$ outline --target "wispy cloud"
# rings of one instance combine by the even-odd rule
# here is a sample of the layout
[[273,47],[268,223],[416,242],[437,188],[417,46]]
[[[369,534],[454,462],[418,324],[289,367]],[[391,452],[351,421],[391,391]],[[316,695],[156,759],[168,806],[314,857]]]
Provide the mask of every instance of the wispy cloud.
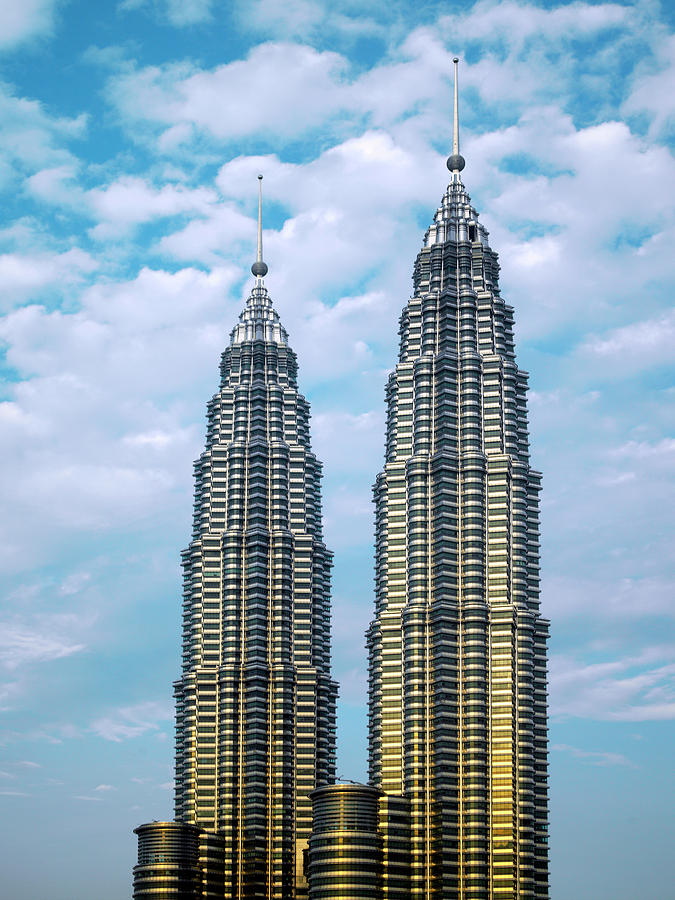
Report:
[[173,712],[170,706],[158,702],[151,701],[120,708],[108,715],[94,720],[90,726],[93,733],[109,741],[120,742],[138,737],[149,732],[159,731],[160,724],[172,718]]
[[25,664],[46,662],[70,656],[85,649],[85,644],[74,641],[68,636],[68,632],[80,627],[80,622],[75,616],[67,615],[48,616],[41,627],[27,627],[9,622],[4,623],[0,630],[0,662],[9,670],[14,670]]
[[603,622],[607,625],[620,622],[641,620],[646,621],[654,617],[675,618],[675,605],[673,601],[673,581],[667,577],[623,577],[603,571],[594,578],[571,574],[546,577],[544,584],[544,608],[547,615],[562,623],[572,619]]
[[620,458],[632,458],[652,460],[660,459],[669,459],[675,463],[675,438],[664,438],[654,443],[646,441],[629,441],[612,451],[613,456]]
[[555,744],[550,747],[551,751],[566,753],[589,764],[599,766],[623,766],[631,768],[639,768],[635,763],[622,754],[610,751],[594,751],[584,750],[573,746],[562,744]]
[[571,656],[556,655],[551,658],[550,669],[551,695],[551,715],[556,716],[568,716],[609,721],[657,721],[675,718],[675,666],[672,662],[675,648],[671,646],[654,646],[646,650],[639,656],[600,662],[585,663]]
[[588,338],[582,347],[584,353],[595,356],[600,360],[616,362],[632,373],[641,366],[652,366],[656,363],[667,363],[675,360],[675,310],[656,317],[637,322],[612,330],[607,335]]
[[148,8],[156,10],[156,15],[163,17],[172,25],[178,27],[184,27],[209,22],[212,17],[212,8],[214,0],[162,0],[155,6],[151,0],[121,0],[120,9],[127,11],[131,11]]

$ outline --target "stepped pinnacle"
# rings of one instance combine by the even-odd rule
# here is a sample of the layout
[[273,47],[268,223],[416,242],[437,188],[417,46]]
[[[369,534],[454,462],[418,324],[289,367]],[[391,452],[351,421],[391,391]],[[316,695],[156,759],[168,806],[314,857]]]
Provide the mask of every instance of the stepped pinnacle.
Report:
[[458,105],[458,66],[459,58],[453,58],[454,70],[454,108],[452,154],[447,160],[447,167],[453,174],[461,172],[465,166],[465,160],[459,151],[459,128]]
[[260,173],[258,176],[259,184],[258,224],[257,237],[257,256],[256,261],[251,268],[252,273],[256,278],[259,284],[263,277],[268,273],[268,266],[263,262],[262,255],[262,181],[263,177]]
[[274,309],[263,279],[269,270],[262,258],[262,175],[258,175],[259,185],[257,239],[257,249],[256,260],[250,269],[255,278],[255,282],[249,295],[245,307],[231,333],[230,342],[231,346],[254,340],[261,340],[287,346],[287,334],[280,322],[278,313]]

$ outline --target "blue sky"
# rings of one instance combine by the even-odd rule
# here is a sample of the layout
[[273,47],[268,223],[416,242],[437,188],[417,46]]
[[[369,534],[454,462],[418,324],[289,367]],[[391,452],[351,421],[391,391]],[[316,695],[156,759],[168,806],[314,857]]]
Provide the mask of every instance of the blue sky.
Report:
[[325,464],[326,540],[335,551],[334,604],[335,672],[341,683],[339,769],[347,778],[365,776],[364,631],[372,605],[372,483],[382,461],[385,376],[395,362],[398,316],[409,295],[412,262],[446,184],[450,126],[450,59],[461,56],[462,143],[466,183],[501,259],[503,295],[515,306],[519,364],[531,372],[532,462],[543,471],[543,607],[551,619],[552,900],[668,900],[674,898],[670,854],[675,657],[672,550],[675,449],[674,189],[675,11],[656,2],[616,3],[441,2],[144,0],[4,0],[0,5],[0,336],[4,381],[0,406],[3,601],[0,625],[0,798],[5,826],[3,885],[13,900],[89,900],[94,877],[97,900],[128,897],[136,823],[172,815],[172,681],[179,672],[179,551],[188,541],[192,498],[191,464],[203,444],[205,404],[217,386],[218,358],[248,289],[255,242],[256,173],[265,173],[265,279],[299,357],[301,386],[312,402],[314,447]]

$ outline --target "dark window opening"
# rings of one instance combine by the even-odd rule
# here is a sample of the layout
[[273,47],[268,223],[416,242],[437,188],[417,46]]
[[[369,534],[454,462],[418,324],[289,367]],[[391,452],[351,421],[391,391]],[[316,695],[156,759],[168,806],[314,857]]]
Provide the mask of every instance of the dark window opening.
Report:
[[469,225],[469,240],[472,241],[476,241],[477,237],[476,225]]

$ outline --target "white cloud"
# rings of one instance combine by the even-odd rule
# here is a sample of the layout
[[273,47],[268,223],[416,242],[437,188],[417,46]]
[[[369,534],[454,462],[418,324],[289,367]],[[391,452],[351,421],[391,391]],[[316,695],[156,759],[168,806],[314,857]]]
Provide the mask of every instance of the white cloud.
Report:
[[275,38],[300,38],[307,42],[331,33],[336,41],[354,41],[360,38],[378,38],[386,42],[394,33],[409,30],[409,24],[403,22],[394,5],[387,5],[377,2],[363,2],[356,3],[351,0],[333,0],[329,3],[312,0],[237,0],[234,5],[239,26],[244,30]]
[[39,200],[74,211],[99,223],[88,232],[95,240],[102,241],[123,237],[136,226],[161,219],[190,215],[201,216],[214,212],[217,198],[215,191],[204,187],[191,189],[180,183],[166,183],[156,186],[141,176],[124,175],[104,186],[84,190],[77,181],[78,173],[74,165],[67,164],[40,170],[26,180],[27,191]]
[[[589,330],[597,321],[609,322],[617,314],[625,319],[638,313],[634,300],[652,279],[671,279],[675,273],[670,256],[661,252],[675,233],[675,220],[665,202],[663,184],[675,184],[675,163],[665,149],[646,146],[621,123],[607,122],[587,128],[575,129],[570,119],[559,111],[534,109],[524,114],[518,124],[505,131],[481,135],[467,154],[489,194],[485,201],[487,223],[505,266],[504,288],[518,305],[518,334],[528,337],[554,334],[568,321]],[[657,359],[668,358],[664,344],[654,328],[673,324],[667,320],[622,328],[610,340],[585,346],[584,351],[603,356],[624,350],[629,366],[636,359],[645,359],[653,344]],[[504,174],[499,167],[517,148],[525,148],[539,163],[553,168],[554,173],[546,176]],[[518,232],[532,227],[554,230],[542,236],[520,237]],[[634,180],[623,178],[627,170],[634,174]]]
[[671,362],[675,359],[675,311],[671,310],[657,317],[632,323],[613,330],[603,337],[589,337],[581,348],[581,353],[594,357],[601,362],[612,364],[625,372],[633,373],[638,368]]
[[657,138],[663,135],[667,138],[675,121],[675,35],[664,36],[655,43],[655,58],[643,60],[638,67],[631,94],[624,103],[623,110],[626,114],[637,113],[646,113],[650,118],[649,133],[652,138]]
[[[183,27],[208,22],[212,17],[213,0],[165,0],[158,4],[159,8],[158,12],[160,16],[165,16],[169,23],[177,27]],[[152,0],[124,0],[120,4],[120,10],[135,10],[153,5]]]
[[543,607],[546,615],[560,623],[573,618],[606,623],[612,623],[615,627],[619,621],[645,621],[651,617],[665,617],[670,618],[675,616],[674,583],[666,574],[658,576],[643,574],[633,566],[633,576],[617,577],[617,562],[613,558],[608,561],[607,569],[599,567],[589,575],[552,574],[545,576],[542,582]]
[[0,630],[0,663],[10,671],[27,664],[47,662],[70,656],[84,650],[86,645],[73,640],[72,632],[79,634],[83,623],[75,616],[68,614],[54,614],[39,620],[32,626],[17,622],[5,621]]
[[374,466],[376,460],[384,455],[384,414],[381,409],[357,414],[345,411],[328,411],[316,413],[313,417],[312,437],[315,451],[329,472],[354,471],[363,471],[364,461]]
[[78,174],[76,166],[72,163],[41,169],[26,179],[26,188],[28,192],[40,199],[51,203],[69,206],[78,205],[82,202],[82,192],[74,181]]
[[562,628],[565,643],[582,634],[605,632],[620,636],[620,648],[638,648],[648,641],[658,619],[670,620],[675,612],[673,601],[675,578],[672,561],[673,506],[670,499],[675,489],[672,446],[673,408],[668,395],[632,378],[617,385],[602,383],[602,390],[588,390],[589,382],[598,384],[599,372],[581,366],[573,352],[561,368],[553,356],[539,356],[540,377],[556,388],[530,396],[534,463],[545,472],[542,499],[542,602],[545,613],[553,620],[553,629]]
[[646,441],[630,441],[617,448],[613,451],[613,455],[620,458],[628,458],[644,460],[671,459],[675,461],[675,438],[665,438],[655,443],[651,443]]
[[527,48],[528,41],[535,36],[553,41],[592,34],[629,23],[632,13],[621,4],[607,3],[595,5],[581,3],[549,9],[537,7],[529,3],[521,3],[510,0],[499,2],[495,0],[482,0],[465,13],[443,18],[442,22],[456,26],[464,41],[477,40],[488,45],[492,42],[505,42],[510,52],[519,55]]
[[251,2],[238,3],[240,24],[245,28],[251,28],[267,34],[283,35],[285,37],[305,36],[312,32],[326,18],[326,6],[313,0],[251,0]]
[[610,751],[591,751],[564,744],[554,744],[549,748],[554,752],[563,752],[592,765],[603,766],[623,766],[631,768],[637,768],[636,764],[622,754]]
[[15,180],[21,175],[31,175],[42,169],[65,167],[76,168],[77,164],[72,153],[63,145],[82,136],[86,131],[87,118],[84,114],[74,117],[53,116],[39,101],[17,96],[12,86],[0,82],[0,121],[3,131],[3,140],[0,149],[0,188],[10,188],[16,190]]
[[94,790],[97,792],[106,792],[115,791],[118,789],[112,785],[106,784],[99,784]]
[[85,571],[73,572],[62,581],[59,590],[62,596],[71,596],[80,593],[83,589],[91,580],[91,573]]
[[211,265],[218,264],[225,257],[231,257],[243,241],[251,245],[255,239],[256,227],[253,221],[228,204],[213,205],[208,217],[194,218],[180,230],[163,237],[157,246],[160,251],[180,261],[199,261]]
[[5,306],[30,299],[38,299],[46,290],[63,292],[65,288],[69,290],[83,283],[86,277],[96,270],[98,263],[91,255],[78,248],[73,248],[62,253],[49,253],[31,254],[9,253],[0,255],[0,280],[3,286],[3,294]]
[[232,140],[262,130],[285,138],[317,127],[341,105],[335,89],[345,62],[338,54],[295,44],[270,43],[252,48],[246,60],[238,60],[204,72],[189,64],[172,64],[163,68],[154,66],[138,70],[131,68],[113,77],[108,84],[108,94],[123,116],[135,129],[144,124],[167,131],[178,126],[193,126],[216,138]]
[[36,535],[40,534],[38,556],[49,559],[72,529],[110,529],[151,517],[173,500],[176,490],[187,492],[191,459],[197,454],[203,432],[200,418],[234,314],[225,301],[236,272],[222,267],[207,273],[187,268],[174,273],[144,269],[134,279],[124,282],[100,281],[82,294],[80,308],[68,313],[32,306],[13,312],[0,323],[0,333],[7,344],[7,362],[21,372],[25,379],[8,387],[12,399],[0,404],[4,465],[0,477],[6,508],[14,511],[4,524],[3,566],[36,565]]
[[59,4],[59,0],[4,0],[0,5],[0,47],[12,48],[28,40],[50,34],[52,30],[55,11]]
[[85,197],[92,209],[93,214],[101,223],[94,228],[92,234],[97,240],[106,240],[131,227],[159,218],[172,217],[183,214],[204,215],[213,205],[217,197],[212,190],[201,188],[191,190],[180,185],[167,184],[160,188],[155,188],[139,177],[124,176],[106,187],[89,191]]
[[[292,314],[285,316],[289,326],[297,335],[294,345],[305,362],[304,371],[306,377],[328,379],[345,373],[356,372],[372,367],[374,360],[373,350],[367,340],[373,333],[372,323],[384,305],[383,294],[370,293],[357,297],[343,297],[333,306],[316,301],[307,308],[305,321],[294,322]],[[324,348],[331,344],[331,353],[327,355]]]
[[550,662],[551,715],[611,721],[649,721],[675,718],[675,664],[671,663],[674,647],[650,647],[637,657],[626,657],[606,662],[583,662],[571,656],[553,655]]
[[159,452],[163,451],[175,444],[175,443],[188,441],[192,436],[190,429],[177,429],[172,432],[165,430],[157,430],[128,435],[123,438],[123,443],[133,447],[145,448],[149,447]]
[[109,741],[118,742],[138,737],[149,732],[157,731],[160,727],[159,723],[172,718],[173,712],[170,707],[159,702],[150,701],[121,708],[106,716],[99,718],[92,722],[91,729],[93,733]]
[[184,26],[209,21],[211,17],[212,0],[167,0],[167,14],[170,22],[177,26]]
[[5,712],[10,710],[13,708],[16,698],[21,692],[22,684],[18,681],[6,682],[0,682],[0,711]]
[[362,546],[372,541],[373,525],[373,510],[369,492],[339,483],[325,498],[324,507],[324,520],[327,542],[330,547],[335,548]]

